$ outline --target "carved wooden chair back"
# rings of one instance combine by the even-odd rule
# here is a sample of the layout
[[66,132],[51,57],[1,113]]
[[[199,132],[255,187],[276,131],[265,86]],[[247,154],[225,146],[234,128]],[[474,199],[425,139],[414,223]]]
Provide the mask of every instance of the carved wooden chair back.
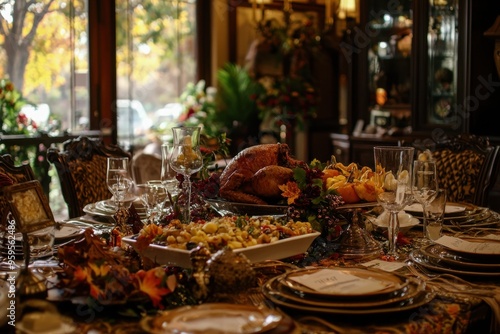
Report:
[[431,151],[433,159],[436,160],[439,186],[447,190],[448,197],[448,201],[455,202],[471,203],[480,206],[488,206],[488,197],[490,192],[494,186],[499,172],[500,160],[500,146],[491,145],[488,138],[467,134],[461,134],[454,136],[444,136],[436,140],[419,141],[413,144],[420,151],[427,149]]
[[7,202],[4,198],[2,188],[9,185],[35,180],[35,176],[33,171],[31,167],[27,162],[22,164],[18,166],[15,165],[12,156],[8,154],[0,155],[0,220],[1,226],[4,226],[9,211]]
[[68,207],[68,213],[70,218],[72,218],[84,215],[83,208],[88,204],[108,199],[112,196],[107,186],[106,181],[107,157],[126,157],[131,158],[130,154],[119,147],[115,145],[106,145],[101,140],[87,137],[80,137],[64,142],[62,151],[56,148],[49,148],[47,152],[47,158],[56,168],[60,180],[62,195]]

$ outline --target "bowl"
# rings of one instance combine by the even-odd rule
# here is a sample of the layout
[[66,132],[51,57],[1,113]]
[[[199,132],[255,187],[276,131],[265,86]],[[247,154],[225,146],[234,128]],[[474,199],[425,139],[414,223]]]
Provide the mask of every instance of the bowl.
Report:
[[[400,227],[400,232],[405,234],[414,226],[420,224],[419,219],[415,218],[411,214],[401,211],[398,215]],[[380,228],[387,229],[389,220],[389,215],[388,211],[384,211],[384,212],[377,217],[377,218],[372,220],[372,223],[376,226]]]

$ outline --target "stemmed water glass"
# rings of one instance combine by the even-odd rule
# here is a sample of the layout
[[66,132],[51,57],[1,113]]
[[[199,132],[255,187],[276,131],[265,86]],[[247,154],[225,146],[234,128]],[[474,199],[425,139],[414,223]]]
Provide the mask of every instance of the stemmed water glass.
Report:
[[397,248],[397,238],[399,230],[399,224],[398,213],[408,204],[412,201],[411,185],[412,173],[412,163],[414,159],[414,148],[409,147],[379,146],[374,147],[375,170],[380,184],[383,185],[383,191],[376,196],[379,204],[385,208],[389,213],[388,238],[389,242],[388,255],[398,259]]
[[186,223],[190,222],[191,183],[190,176],[201,169],[203,164],[203,158],[200,149],[200,127],[172,127],[174,141],[170,157],[170,165],[174,171],[183,175],[183,185],[184,207],[181,207],[182,213],[182,220]]
[[162,160],[161,171],[161,181],[166,190],[169,194],[173,196],[177,195],[179,191],[178,186],[178,182],[176,177],[177,173],[170,165],[170,158],[172,149],[172,145],[168,143],[163,143],[161,147],[161,156]]
[[412,191],[414,199],[422,205],[423,223],[423,228],[424,234],[427,238],[427,214],[429,203],[431,203],[435,197],[438,189],[436,166],[435,161],[423,160],[415,160],[413,166],[413,176]]
[[117,211],[119,210],[133,183],[132,179],[129,172],[129,159],[126,157],[107,157],[107,167],[106,180],[108,188],[113,195],[113,197]]

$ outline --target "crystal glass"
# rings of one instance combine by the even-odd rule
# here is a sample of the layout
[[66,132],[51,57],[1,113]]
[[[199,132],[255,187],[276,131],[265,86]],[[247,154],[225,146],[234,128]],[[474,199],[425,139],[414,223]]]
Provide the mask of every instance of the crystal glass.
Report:
[[438,188],[436,168],[436,165],[434,161],[422,160],[415,160],[413,164],[413,172],[412,193],[415,200],[422,205],[424,235],[426,234],[427,228],[427,208],[436,195],[436,192]]
[[113,195],[113,199],[114,199],[117,210],[120,208],[131,187],[133,183],[132,179],[129,172],[129,159],[125,157],[108,157],[107,160],[107,169],[106,180],[108,188]]
[[446,206],[447,198],[446,189],[437,189],[433,198],[429,201],[427,205],[427,209],[424,216],[426,220],[426,224],[424,226],[424,234],[427,239],[432,242],[436,240],[441,236]]
[[135,184],[133,188],[134,195],[138,197],[145,208],[147,219],[147,223],[159,223],[163,210],[164,204],[166,200],[166,192],[164,187],[160,181],[149,181],[145,184]]
[[389,246],[387,255],[398,258],[397,249],[397,239],[399,227],[398,213],[408,204],[413,200],[411,191],[412,165],[414,158],[414,148],[408,147],[382,146],[376,146],[374,149],[375,171],[378,177],[378,181],[383,187],[383,191],[377,195],[378,203],[386,209],[390,215],[388,229],[388,234]]
[[176,177],[177,173],[170,165],[170,157],[172,149],[172,145],[168,143],[163,143],[161,147],[161,156],[162,160],[161,171],[161,180],[167,192],[173,196],[177,195],[179,192],[178,181]]
[[200,127],[172,127],[174,141],[170,158],[170,165],[174,171],[183,175],[184,176],[182,185],[183,191],[183,206],[181,206],[183,223],[190,223],[191,182],[190,177],[201,169],[203,164],[203,160],[200,148]]

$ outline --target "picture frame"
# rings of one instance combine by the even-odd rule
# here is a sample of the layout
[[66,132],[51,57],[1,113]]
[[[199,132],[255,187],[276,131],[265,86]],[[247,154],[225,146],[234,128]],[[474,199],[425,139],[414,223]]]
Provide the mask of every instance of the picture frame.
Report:
[[16,231],[22,233],[28,233],[42,229],[51,226],[55,225],[54,217],[51,209],[50,208],[48,199],[43,191],[41,184],[38,180],[34,180],[12,185],[4,188],[4,195],[9,204],[11,212],[15,220],[16,226]]

